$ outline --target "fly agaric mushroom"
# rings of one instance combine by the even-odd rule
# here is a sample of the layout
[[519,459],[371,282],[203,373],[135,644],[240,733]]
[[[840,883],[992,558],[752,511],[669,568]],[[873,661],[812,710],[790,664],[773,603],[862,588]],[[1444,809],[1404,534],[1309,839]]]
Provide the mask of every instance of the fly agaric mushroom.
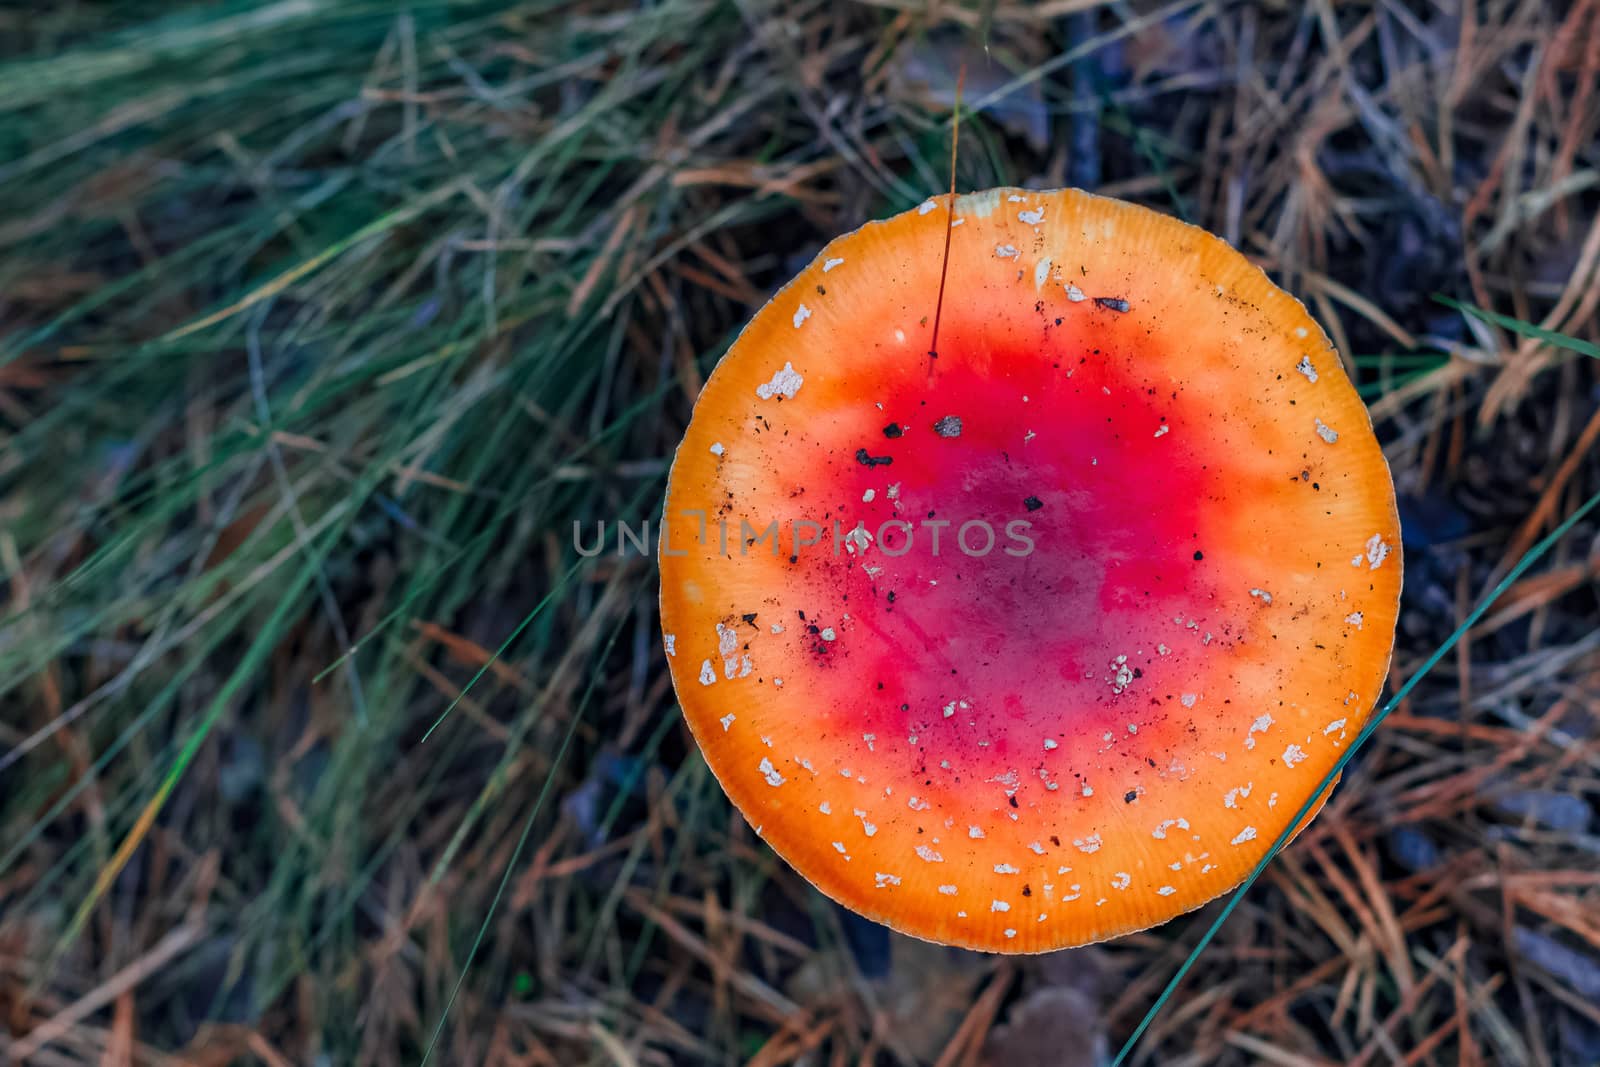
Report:
[[[1367,415],[1330,342],[1304,308],[1217,237],[1146,209],[1076,191],[997,190],[934,201],[836,240],[758,313],[707,381],[671,470],[661,548],[661,610],[671,673],[689,726],[722,787],[770,846],[827,895],[908,935],[985,950],[1030,953],[1091,942],[1164,922],[1238,885],[1315,789],[1370,715],[1389,666],[1401,578],[1393,484]],[[935,313],[949,225],[947,297]]]

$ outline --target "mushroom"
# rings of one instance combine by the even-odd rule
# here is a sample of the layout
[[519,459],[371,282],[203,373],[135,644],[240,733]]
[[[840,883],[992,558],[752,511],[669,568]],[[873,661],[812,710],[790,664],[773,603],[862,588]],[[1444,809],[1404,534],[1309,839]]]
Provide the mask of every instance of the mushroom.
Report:
[[1395,493],[1369,419],[1328,338],[1299,303],[1217,237],[1147,209],[1075,191],[999,189],[954,198],[945,305],[935,316],[948,213],[918,208],[837,239],[758,313],[708,379],[671,470],[660,550],[662,628],[676,640],[669,666],[688,725],[727,795],[775,851],[823,892],[862,914],[919,938],[998,952],[1038,952],[1100,940],[1161,923],[1239,885],[1358,734],[1381,690],[1390,660],[1401,578]]

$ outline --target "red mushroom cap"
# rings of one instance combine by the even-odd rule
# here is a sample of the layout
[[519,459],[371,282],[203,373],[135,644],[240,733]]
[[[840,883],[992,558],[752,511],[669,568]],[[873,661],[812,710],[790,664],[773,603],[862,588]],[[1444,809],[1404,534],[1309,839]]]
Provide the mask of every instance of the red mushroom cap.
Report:
[[1388,671],[1401,576],[1393,485],[1366,412],[1329,341],[1301,305],[1215,236],[1142,208],[1074,191],[1000,189],[956,198],[937,354],[932,329],[947,228],[943,198],[834,241],[757,315],[708,380],[672,469],[661,549],[663,625],[673,678],[688,722],[717,780],[766,841],[819,889],[863,914],[917,937],[994,951],[1042,951],[1101,939],[1169,920],[1240,883],[1366,722]]

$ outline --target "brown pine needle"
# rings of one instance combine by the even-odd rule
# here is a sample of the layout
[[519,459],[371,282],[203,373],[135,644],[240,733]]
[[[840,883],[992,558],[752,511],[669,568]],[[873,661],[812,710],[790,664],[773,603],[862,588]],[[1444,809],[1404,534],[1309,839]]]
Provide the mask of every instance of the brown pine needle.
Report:
[[[948,268],[950,247],[953,230],[953,215],[956,190],[961,104],[966,71],[964,61],[959,68],[955,97],[949,173],[950,181],[947,203],[945,238],[939,288],[937,297],[933,328],[929,351],[930,361],[938,358],[938,337]],[[928,375],[932,375],[932,363],[930,362]]]

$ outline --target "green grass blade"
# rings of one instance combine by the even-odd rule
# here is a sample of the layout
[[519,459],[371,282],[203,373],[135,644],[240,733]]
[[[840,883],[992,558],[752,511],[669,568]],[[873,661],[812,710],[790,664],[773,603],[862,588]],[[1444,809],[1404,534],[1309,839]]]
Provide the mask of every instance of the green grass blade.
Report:
[[1556,347],[1563,348],[1593,358],[1600,358],[1600,346],[1563,333],[1546,329],[1510,316],[1476,307],[1436,293],[1432,298],[1437,302],[1485,322],[1500,326],[1520,335],[1539,340]]
[[1355,755],[1383,722],[1445,655],[1449,653],[1504,593],[1586,515],[1600,505],[1600,493],[1589,499],[1521,558],[1515,566],[1480,601],[1450,636],[1422,664],[1368,722],[1303,803],[1246,878],[1233,892],[1113,1060],[1112,1067],[1121,1067],[1134,1050],[1138,1042],[1172,997],[1189,971],[1204,953],[1219,931],[1272,860],[1294,835],[1295,831]]

